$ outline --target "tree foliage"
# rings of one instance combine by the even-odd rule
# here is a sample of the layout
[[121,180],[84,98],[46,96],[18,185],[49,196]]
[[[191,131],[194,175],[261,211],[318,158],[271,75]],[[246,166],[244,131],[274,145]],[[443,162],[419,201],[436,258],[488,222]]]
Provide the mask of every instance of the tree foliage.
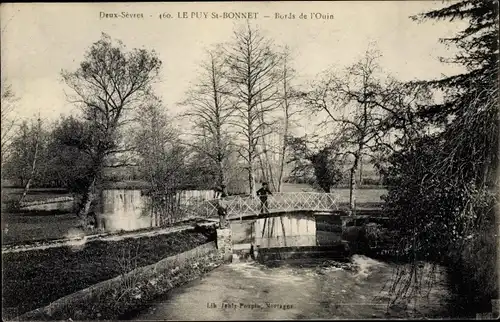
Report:
[[48,131],[42,125],[40,120],[33,119],[31,120],[25,120],[19,125],[18,129],[14,133],[10,143],[10,152],[2,169],[5,170],[4,176],[8,178],[13,179],[20,185],[24,187],[29,183],[40,182],[43,176],[43,173],[46,168],[45,160],[47,159],[47,155]]
[[193,131],[193,141],[189,144],[197,153],[202,154],[203,162],[207,162],[211,165],[204,164],[206,168],[215,168],[218,175],[214,178],[218,186],[227,185],[228,158],[232,148],[232,139],[228,129],[228,125],[234,111],[233,104],[229,98],[228,63],[225,54],[219,47],[214,50],[208,51],[207,59],[201,64],[201,72],[195,84],[186,94],[187,98],[182,104],[189,109],[184,114],[192,125]]
[[245,161],[247,165],[249,186],[251,195],[255,194],[255,164],[260,153],[257,146],[261,140],[273,130],[270,129],[271,123],[267,116],[278,108],[279,91],[277,86],[280,82],[282,76],[279,72],[281,57],[274,47],[271,39],[265,37],[262,32],[252,27],[248,24],[245,28],[235,31],[233,41],[226,49],[226,53],[229,67],[228,76],[231,94],[231,100],[235,110],[233,121],[229,123],[236,129],[236,133],[242,142],[239,148],[240,155]]
[[121,42],[115,44],[108,35],[103,34],[100,40],[91,45],[78,69],[72,72],[63,71],[62,76],[65,83],[71,88],[73,93],[69,97],[70,101],[81,107],[85,121],[85,127],[90,128],[86,133],[91,135],[90,140],[75,140],[74,144],[86,143],[78,148],[88,154],[93,163],[92,170],[89,174],[90,182],[82,198],[82,205],[78,213],[80,217],[85,217],[94,198],[96,184],[101,180],[103,168],[110,157],[120,152],[124,152],[122,136],[124,127],[132,120],[133,112],[142,107],[151,99],[153,82],[157,79],[161,64],[154,51],[150,51],[143,49],[134,49],[128,52]]
[[148,193],[151,198],[151,210],[154,217],[154,225],[161,225],[171,222],[176,214],[177,206],[176,194],[182,187],[185,181],[185,162],[187,151],[178,138],[178,134],[172,126],[160,100],[155,100],[144,107],[138,121],[137,128],[134,135],[135,150],[139,156],[138,164],[141,178],[150,184]]
[[15,104],[18,99],[12,89],[11,85],[7,84],[6,80],[2,79],[1,88],[1,126],[0,124],[1,132],[1,161],[2,167],[10,151],[10,144],[12,139],[14,135],[16,123],[17,119],[15,114],[16,104]]
[[[424,104],[409,115],[420,122],[434,124],[434,131],[423,135],[409,137],[390,158],[389,175],[393,183],[387,198],[387,207],[397,214],[401,240],[397,254],[411,260],[414,270],[418,270],[417,261],[431,258],[448,264],[454,273],[461,272],[460,282],[468,287],[470,292],[475,294],[476,310],[490,310],[490,299],[495,297],[498,288],[495,265],[496,245],[494,234],[494,206],[497,201],[494,191],[499,186],[495,176],[498,162],[498,1],[465,0],[416,16],[415,20],[440,19],[446,20],[467,19],[470,25],[455,36],[440,41],[456,45],[460,50],[459,54],[447,61],[463,65],[467,71],[461,74],[421,83],[445,92],[444,104]],[[394,286],[395,293],[401,296],[419,285],[416,274],[400,271],[399,284]],[[471,271],[474,262],[482,267]],[[488,256],[479,259],[478,253]]]
[[52,186],[65,188],[75,194],[81,194],[85,192],[90,183],[93,163],[88,151],[95,142],[92,130],[88,123],[71,116],[69,117],[64,117],[54,124],[49,143],[48,154],[47,169],[45,182]]
[[325,192],[329,193],[331,188],[336,184],[341,181],[343,176],[342,169],[342,155],[339,151],[339,146],[336,144],[329,144],[322,147],[316,151],[308,147],[306,138],[289,136],[287,139],[287,145],[291,152],[292,156],[289,162],[294,163],[294,167],[292,171],[292,176],[295,175],[304,176],[307,172],[312,171],[315,177],[315,181]]
[[327,71],[314,89],[307,94],[306,103],[312,111],[326,113],[325,125],[331,125],[341,138],[344,153],[350,155],[351,160],[349,185],[350,191],[350,211],[354,214],[356,207],[355,196],[357,173],[361,165],[361,160],[364,155],[368,155],[377,149],[379,141],[377,139],[380,135],[382,121],[388,112],[386,106],[388,99],[387,88],[383,82],[385,77],[379,64],[380,52],[373,48],[369,47],[362,57],[354,64],[339,72],[332,70]]

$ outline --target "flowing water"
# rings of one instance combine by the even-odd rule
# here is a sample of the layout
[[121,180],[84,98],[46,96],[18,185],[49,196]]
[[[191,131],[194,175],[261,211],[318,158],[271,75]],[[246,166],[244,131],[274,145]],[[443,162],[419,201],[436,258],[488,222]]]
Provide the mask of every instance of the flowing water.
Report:
[[363,256],[354,255],[350,263],[339,263],[331,262],[321,265],[311,265],[307,267],[287,264],[272,267],[253,262],[237,263],[222,266],[196,280],[174,290],[131,318],[135,320],[250,320],[273,319],[360,319],[441,317],[446,316],[445,311],[448,294],[444,282],[444,274],[440,273],[436,286],[427,297],[422,297],[418,303],[405,307],[398,305],[388,308],[387,304],[389,297],[383,288],[391,278],[395,264],[390,264]]

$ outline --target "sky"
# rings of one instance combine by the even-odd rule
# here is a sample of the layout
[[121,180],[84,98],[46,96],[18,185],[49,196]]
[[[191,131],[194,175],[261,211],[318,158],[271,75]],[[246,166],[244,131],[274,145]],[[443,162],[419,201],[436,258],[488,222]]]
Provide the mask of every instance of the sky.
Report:
[[[20,117],[31,117],[36,114],[47,120],[55,120],[62,114],[71,115],[77,109],[65,99],[65,91],[70,91],[61,80],[60,70],[76,70],[90,44],[99,40],[102,32],[122,41],[129,48],[155,49],[163,63],[160,82],[155,87],[157,93],[163,100],[170,114],[178,114],[183,109],[176,104],[183,100],[185,92],[196,78],[196,72],[207,48],[218,43],[230,41],[235,27],[245,23],[244,19],[223,19],[224,13],[251,12],[257,17],[249,22],[259,28],[279,45],[287,45],[292,49],[294,67],[298,72],[297,82],[306,83],[314,79],[317,74],[332,66],[342,68],[356,62],[366,50],[369,43],[374,42],[383,55],[380,64],[385,70],[401,80],[430,79],[457,73],[460,67],[439,63],[438,56],[449,57],[452,52],[438,42],[439,38],[453,36],[464,24],[428,21],[420,24],[410,19],[409,16],[445,6],[441,1],[338,1],[334,2],[299,2],[169,3],[93,3],[1,4],[1,78],[11,85],[18,98],[17,112]],[[143,18],[101,18],[104,13],[142,14]],[[209,18],[190,18],[196,11],[200,17],[206,12]],[[311,13],[325,18],[311,19]],[[219,19],[211,18],[212,13],[218,13]],[[299,19],[302,12],[309,19]],[[188,19],[179,18],[185,11]],[[159,18],[168,15],[173,18]],[[284,19],[277,18],[276,13]]]

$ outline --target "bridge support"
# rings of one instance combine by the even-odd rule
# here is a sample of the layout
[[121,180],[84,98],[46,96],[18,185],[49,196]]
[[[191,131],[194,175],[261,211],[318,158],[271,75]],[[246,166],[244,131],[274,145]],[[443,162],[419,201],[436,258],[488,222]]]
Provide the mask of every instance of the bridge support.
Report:
[[217,247],[220,258],[221,258],[226,262],[230,262],[232,261],[233,249],[232,236],[232,232],[230,228],[226,228],[222,229],[218,229],[216,230],[217,236]]

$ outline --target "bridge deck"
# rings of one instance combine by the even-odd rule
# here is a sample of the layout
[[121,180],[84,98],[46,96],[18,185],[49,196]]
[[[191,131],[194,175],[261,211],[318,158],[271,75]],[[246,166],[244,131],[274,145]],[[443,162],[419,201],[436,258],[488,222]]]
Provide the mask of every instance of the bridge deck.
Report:
[[[241,220],[247,220],[269,218],[280,216],[292,215],[317,216],[348,216],[348,209],[341,209],[328,211],[324,210],[300,209],[295,210],[272,210],[267,213],[259,214],[250,213],[236,214],[231,214],[227,217],[230,221]],[[356,213],[353,217],[357,218],[361,218],[374,215],[382,216],[383,210],[379,208],[360,208],[362,209],[357,209]]]

